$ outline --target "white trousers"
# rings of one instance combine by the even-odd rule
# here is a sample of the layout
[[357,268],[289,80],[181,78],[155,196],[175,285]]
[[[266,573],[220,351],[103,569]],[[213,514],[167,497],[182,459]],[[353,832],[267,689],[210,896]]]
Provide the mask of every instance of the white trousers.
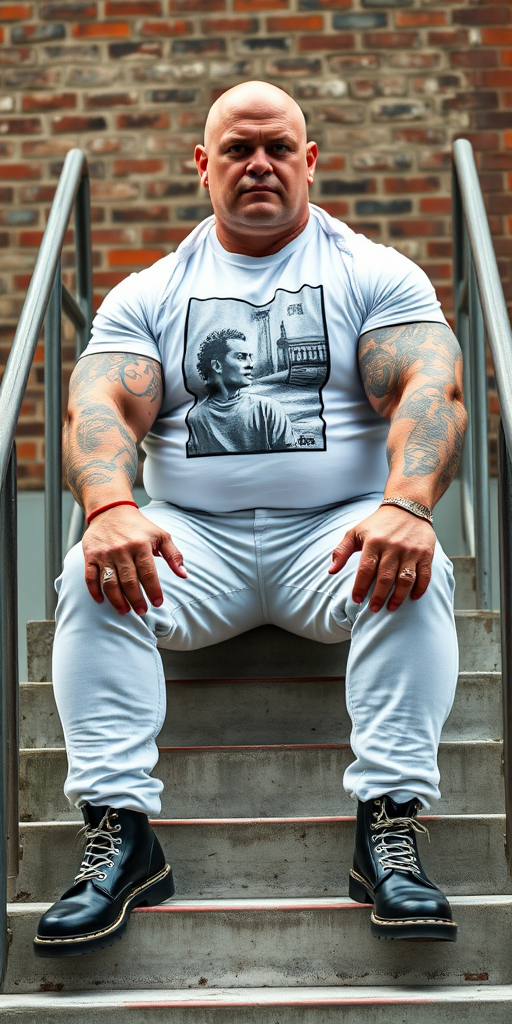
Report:
[[[167,530],[182,553],[190,577],[184,581],[175,576],[161,557],[156,559],[165,604],[141,617],[132,612],[121,617],[106,600],[98,605],[89,594],[84,581],[84,561],[81,543],[70,551],[56,585],[59,594],[54,651],[53,676],[56,699],[65,734],[69,766],[65,792],[71,804],[113,805],[158,815],[162,782],[149,775],[159,758],[155,740],[163,724],[166,706],[165,679],[157,646],[183,651],[210,646],[267,622],[321,643],[335,643],[352,637],[346,676],[347,707],[352,721],[351,746],[356,759],[345,772],[344,787],[354,797],[365,800],[389,793],[401,802],[415,795],[427,809],[439,796],[437,753],[442,726],[452,705],[458,672],[458,654],[453,612],[454,581],[451,563],[437,543],[431,583],[420,601],[406,600],[396,612],[369,610],[368,599],[358,606],[350,597],[360,554],[355,554],[335,577],[327,574],[332,551],[349,529],[377,508],[381,495],[372,495],[338,507],[289,511],[261,509],[218,515],[182,509],[156,501],[141,511],[150,519]],[[215,675],[215,651],[211,653],[212,671]]]

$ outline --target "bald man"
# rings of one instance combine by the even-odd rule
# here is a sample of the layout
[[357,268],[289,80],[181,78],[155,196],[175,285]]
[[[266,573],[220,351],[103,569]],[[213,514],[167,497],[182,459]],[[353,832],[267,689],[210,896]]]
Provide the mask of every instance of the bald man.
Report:
[[[357,804],[356,845],[348,892],[354,900],[373,903],[371,931],[382,938],[455,940],[456,929],[447,900],[426,876],[419,861],[415,833],[426,830],[415,814],[439,799],[437,753],[441,729],[452,703],[457,675],[452,569],[432,530],[432,508],[456,473],[465,427],[459,350],[427,277],[400,253],[367,240],[307,201],[314,177],[318,146],[306,140],[304,117],[296,103],[280,89],[262,82],[248,82],[229,90],[212,106],[195,158],[202,188],[209,189],[214,212],[170,255],[113,288],[94,320],[91,341],[73,373],[64,439],[69,483],[89,523],[82,542],[68,554],[58,582],[53,680],[68,751],[67,798],[85,815],[86,850],[75,881],[40,921],[34,947],[39,956],[69,956],[101,948],[121,936],[133,907],[156,904],[174,894],[173,875],[147,818],[159,814],[162,783],[150,774],[158,758],[156,739],[165,718],[165,682],[158,647],[182,651],[206,647],[267,622],[324,644],[352,637],[346,682],[354,758],[342,781]],[[151,504],[139,511],[132,497],[139,442],[145,450],[144,481]],[[289,443],[271,444],[271,416],[290,424]]]

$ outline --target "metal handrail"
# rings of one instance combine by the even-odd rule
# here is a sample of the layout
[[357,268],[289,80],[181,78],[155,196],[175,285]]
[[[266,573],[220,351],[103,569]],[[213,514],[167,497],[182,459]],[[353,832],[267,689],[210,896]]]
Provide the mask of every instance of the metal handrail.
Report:
[[[490,608],[492,604],[489,482],[488,463],[486,338],[492,357],[501,412],[499,436],[499,511],[503,733],[503,770],[505,786],[506,832],[506,852],[509,868],[512,874],[512,461],[512,333],[471,144],[463,139],[455,141],[453,148],[453,201],[454,279],[456,324],[466,361],[466,399],[470,414],[470,428],[462,474],[463,494],[463,517],[470,549],[476,560],[477,608]],[[471,532],[475,547],[471,550]]]
[[[0,555],[2,570],[0,574],[0,988],[4,979],[7,955],[7,900],[12,897],[19,867],[18,759],[19,739],[17,625],[17,501],[15,432],[35,351],[43,324],[45,328],[45,601],[47,618],[53,618],[56,602],[53,580],[60,573],[62,560],[62,470],[61,447],[62,423],[61,383],[61,315],[62,309],[76,328],[78,355],[87,344],[92,318],[92,275],[89,183],[87,161],[82,150],[74,149],[67,154],[0,388]],[[74,210],[77,297],[61,283],[61,254],[70,218]],[[82,530],[82,512],[72,515],[72,530],[77,540]]]

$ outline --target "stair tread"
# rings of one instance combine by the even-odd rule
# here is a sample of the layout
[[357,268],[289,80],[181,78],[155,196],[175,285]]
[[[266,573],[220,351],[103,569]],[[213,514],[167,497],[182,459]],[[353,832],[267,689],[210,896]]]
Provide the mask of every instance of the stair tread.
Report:
[[512,985],[428,986],[392,986],[336,987],[332,986],[295,988],[269,987],[257,988],[179,989],[167,989],[113,990],[106,992],[89,991],[77,992],[69,991],[60,993],[44,992],[28,994],[0,995],[0,1010],[15,1008],[51,1009],[64,1006],[90,1009],[121,1005],[127,1009],[147,1007],[177,1008],[181,1006],[253,1006],[266,1005],[296,1006],[343,1005],[373,1002],[377,1004],[399,1003],[410,1004],[426,1002],[485,1002],[512,1001]]
[[[360,909],[362,905],[345,896],[339,897],[315,897],[299,899],[291,897],[276,898],[194,899],[174,898],[155,907],[140,907],[133,911],[134,914],[176,913],[193,912],[239,911],[246,912],[272,910],[294,911],[307,910],[347,910]],[[452,906],[483,906],[510,907],[512,903],[512,895],[499,895],[452,896],[446,894]],[[53,904],[40,902],[41,903],[11,903],[7,905],[8,914],[14,916],[32,914],[43,914]]]

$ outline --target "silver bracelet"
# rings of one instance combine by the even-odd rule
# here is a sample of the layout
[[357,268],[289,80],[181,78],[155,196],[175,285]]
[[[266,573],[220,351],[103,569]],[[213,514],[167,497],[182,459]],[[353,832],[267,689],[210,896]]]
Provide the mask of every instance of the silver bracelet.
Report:
[[408,498],[398,496],[394,496],[390,498],[384,498],[381,503],[381,506],[388,505],[393,505],[401,508],[420,518],[427,520],[432,526],[433,522],[433,517],[432,510],[422,504]]

